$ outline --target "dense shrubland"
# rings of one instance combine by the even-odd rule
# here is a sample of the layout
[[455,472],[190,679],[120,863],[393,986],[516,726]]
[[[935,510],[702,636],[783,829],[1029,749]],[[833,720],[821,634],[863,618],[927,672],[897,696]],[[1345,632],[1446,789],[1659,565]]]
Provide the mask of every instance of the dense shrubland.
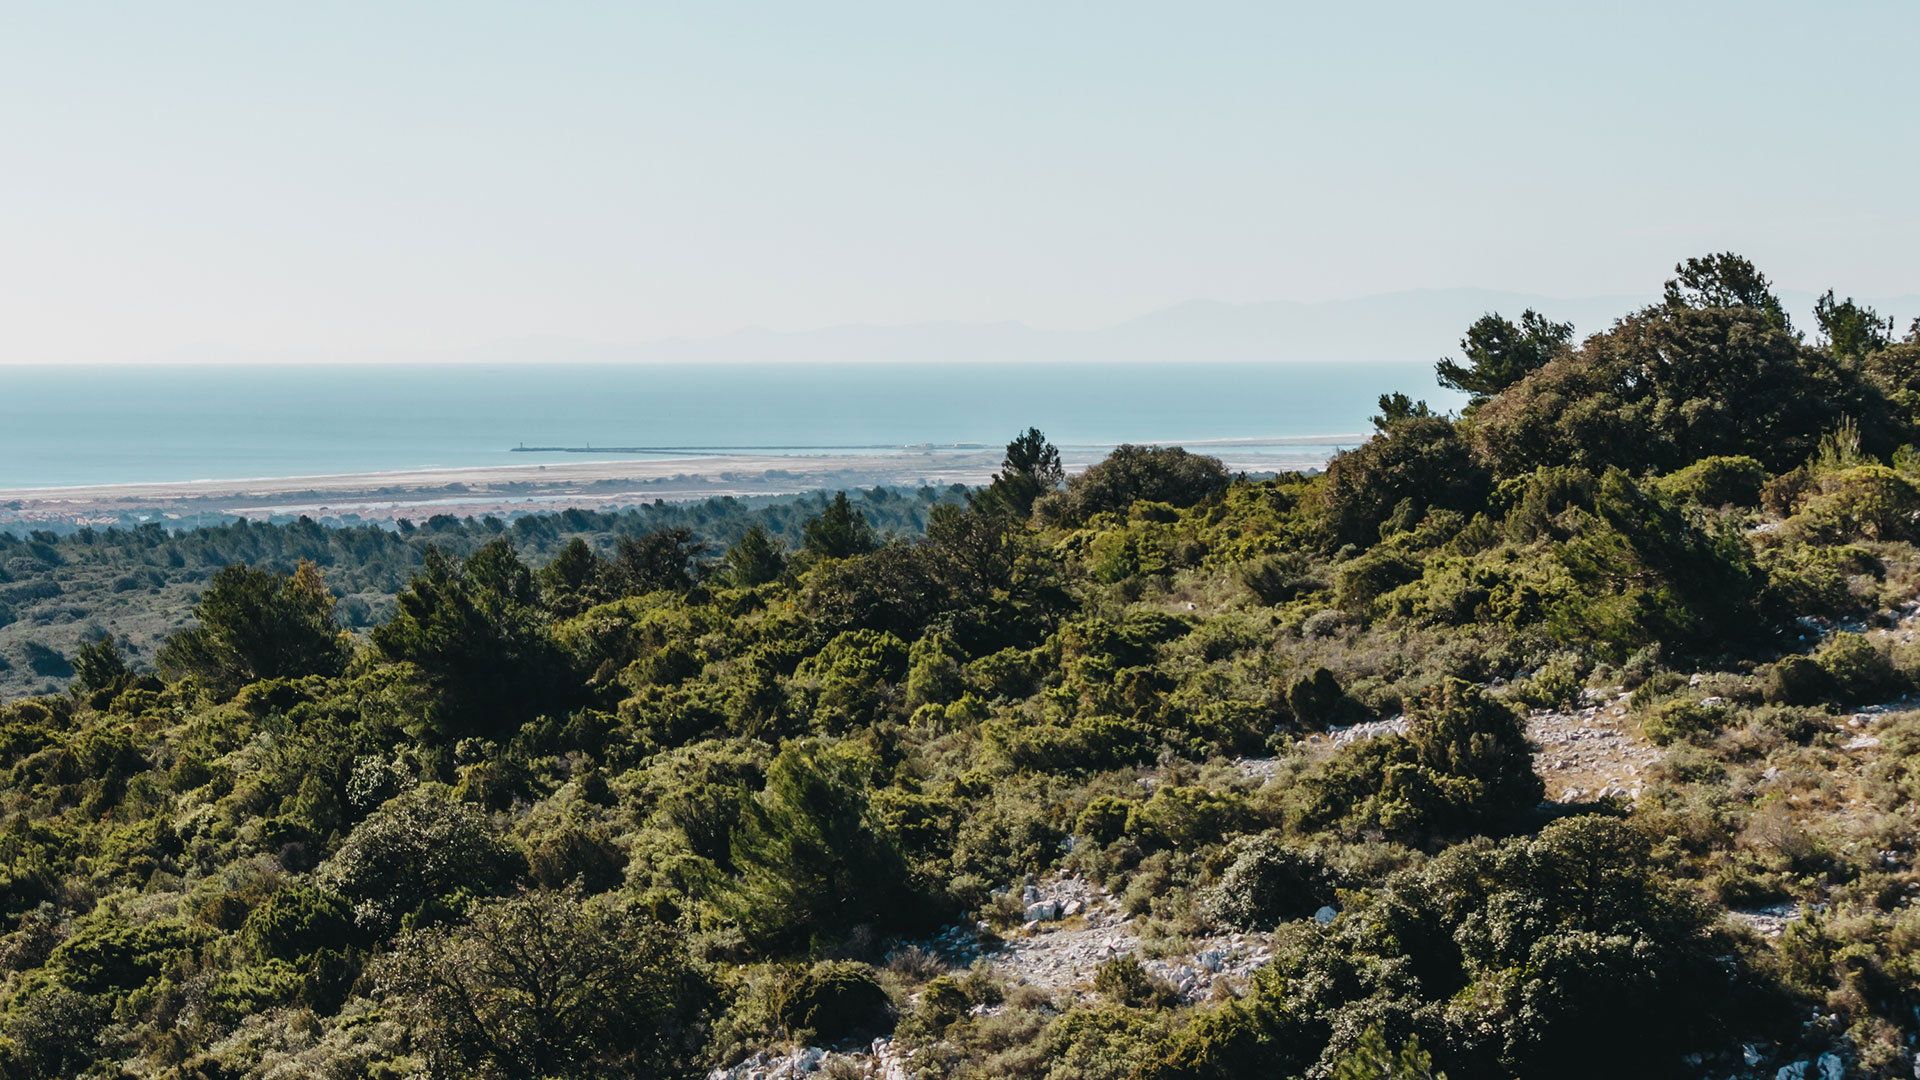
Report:
[[[1920,586],[1920,336],[1897,342],[1877,313],[1826,297],[1809,342],[1745,261],[1718,255],[1682,265],[1663,302],[1582,341],[1541,315],[1480,320],[1439,374],[1475,402],[1450,418],[1400,394],[1382,397],[1377,435],[1318,474],[1247,480],[1184,450],[1132,447],[1070,479],[1037,431],[1016,439],[995,482],[962,498],[918,497],[907,529],[878,515],[893,496],[809,500],[798,521],[733,519],[724,537],[679,523],[593,528],[559,517],[431,526],[413,538],[301,528],[8,541],[5,565],[124,565],[130,575],[177,556],[209,569],[194,614],[151,662],[106,638],[72,655],[73,685],[1,710],[0,1070],[10,1076],[673,1076],[731,1063],[757,1047],[893,1036],[928,1076],[1033,1078],[1727,1076],[1830,1053],[1856,1075],[1908,1076],[1920,1002],[1915,816],[1920,810],[1920,714],[1891,713],[1864,743],[1849,713],[1912,692],[1920,658],[1891,622]],[[1156,948],[1223,928],[1274,934],[1273,962],[1192,1005],[1132,957],[1103,963],[1077,996],[1011,985],[988,962],[957,969],[914,943],[953,923],[1020,935],[1019,883],[1066,872],[1113,893]],[[1630,689],[1632,721],[1665,755],[1634,798],[1546,802],[1524,715]],[[406,579],[370,630],[339,610],[380,575]],[[1329,750],[1304,735],[1403,713],[1406,729]],[[1783,903],[1807,912],[1772,939],[1727,914]],[[1265,783],[1234,761],[1274,758]]]
[[[83,645],[111,638],[128,661],[150,667],[165,640],[193,624],[193,607],[217,574],[233,563],[290,575],[304,559],[323,572],[336,601],[335,622],[361,632],[390,618],[396,594],[423,565],[428,548],[462,558],[503,535],[521,557],[547,569],[551,602],[585,608],[614,594],[579,590],[583,550],[571,550],[574,539],[601,556],[619,556],[630,569],[645,571],[649,550],[624,547],[629,542],[704,544],[727,554],[732,572],[778,577],[779,564],[768,560],[774,540],[792,546],[835,496],[822,493],[798,497],[717,498],[689,504],[659,503],[613,513],[570,508],[560,513],[477,519],[437,515],[417,524],[403,518],[395,529],[375,526],[326,527],[304,518],[276,523],[241,520],[218,526],[171,531],[158,522],[130,529],[84,527],[69,531],[0,532],[0,696],[55,692],[74,675],[73,654]],[[920,536],[933,505],[963,500],[965,489],[875,489],[853,493],[848,502],[875,535]],[[737,561],[757,558],[750,568]]]

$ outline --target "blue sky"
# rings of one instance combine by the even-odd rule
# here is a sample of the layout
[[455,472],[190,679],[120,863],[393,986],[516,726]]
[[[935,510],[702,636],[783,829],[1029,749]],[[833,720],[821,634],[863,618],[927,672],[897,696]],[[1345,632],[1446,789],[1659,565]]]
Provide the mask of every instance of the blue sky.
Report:
[[619,341],[856,323],[1019,320],[1050,329],[1097,327],[1184,300],[1312,300],[1461,284],[1569,296],[1652,291],[1678,257],[1730,248],[1751,256],[1783,286],[1876,296],[1920,292],[1917,100],[1910,75],[1920,5],[1887,3],[1319,4],[124,4],[9,5],[0,39],[0,361],[135,359],[209,346],[367,356],[543,336]]

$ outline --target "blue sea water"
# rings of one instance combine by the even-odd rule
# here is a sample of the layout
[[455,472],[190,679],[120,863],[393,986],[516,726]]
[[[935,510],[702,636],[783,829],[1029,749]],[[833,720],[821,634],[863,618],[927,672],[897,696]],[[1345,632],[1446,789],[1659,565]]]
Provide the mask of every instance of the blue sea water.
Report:
[[1278,438],[1364,432],[1379,393],[1398,389],[1448,408],[1459,402],[1436,388],[1425,364],[1187,364],[1176,365],[998,364],[855,365],[357,365],[0,367],[0,488],[264,477],[590,460],[621,455],[512,453],[515,446],[694,447],[734,450],[979,443],[995,447],[1032,424],[1061,446],[1102,447],[1127,442]]

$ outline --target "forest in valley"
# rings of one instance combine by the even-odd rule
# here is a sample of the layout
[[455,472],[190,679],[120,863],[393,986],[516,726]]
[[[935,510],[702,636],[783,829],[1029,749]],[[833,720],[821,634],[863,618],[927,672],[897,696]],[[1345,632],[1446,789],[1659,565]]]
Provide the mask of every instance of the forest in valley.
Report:
[[1798,328],[1752,263],[1728,253],[1683,262],[1659,301],[1580,341],[1548,312],[1480,318],[1436,375],[1471,403],[1449,416],[1402,392],[1382,395],[1373,437],[1314,473],[1251,479],[1181,448],[1126,446],[1072,477],[1039,430],[1017,436],[990,486],[478,522],[443,519],[398,532],[301,524],[0,537],[0,602],[22,627],[85,581],[144,637],[83,613],[63,646],[10,657],[32,677],[0,705],[0,1075],[10,1078],[788,1077],[1079,1080],[1643,1077],[1912,1077],[1920,1019],[1920,673],[1920,332],[1830,292]]

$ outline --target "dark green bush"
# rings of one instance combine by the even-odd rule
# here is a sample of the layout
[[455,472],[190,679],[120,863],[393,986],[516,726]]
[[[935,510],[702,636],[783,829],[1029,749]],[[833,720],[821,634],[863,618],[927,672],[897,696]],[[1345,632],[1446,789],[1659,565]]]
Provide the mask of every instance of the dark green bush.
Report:
[[29,994],[5,1020],[5,1039],[0,1041],[0,1072],[28,1080],[62,1080],[79,1076],[98,1060],[100,1038],[111,1015],[102,1001],[56,985]]
[[1720,723],[1717,711],[1695,700],[1686,698],[1670,698],[1650,707],[1640,718],[1642,729],[1649,739],[1660,746],[1711,733]]
[[1096,969],[1093,985],[1096,992],[1111,1003],[1133,1008],[1163,1007],[1178,999],[1177,990],[1165,981],[1152,975],[1129,953],[1108,958]]
[[1136,501],[1147,500],[1183,509],[1225,491],[1230,474],[1218,459],[1192,454],[1179,447],[1150,447],[1123,445],[1116,448],[1104,461],[1068,479],[1066,489],[1045,495],[1034,504],[1034,513],[1044,522],[1068,525],[1082,524],[1098,513],[1125,513]]
[[1911,540],[1917,537],[1916,522],[1920,520],[1920,492],[1911,481],[1885,466],[1870,463],[1815,477],[1813,493],[1803,499],[1800,510],[1786,524],[1790,533],[1829,544],[1857,540]]
[[960,982],[952,976],[943,974],[932,979],[923,990],[916,1020],[918,1025],[937,1034],[966,1016],[973,1002]]
[[418,1045],[433,1077],[551,1077],[561,1080],[684,1076],[694,1072],[715,998],[714,987],[687,957],[683,940],[669,929],[635,913],[584,902],[572,891],[540,891],[477,905],[470,919],[458,925],[428,928],[410,934],[381,966],[379,977],[385,1007],[416,1025]]
[[1228,865],[1207,898],[1207,907],[1214,919],[1226,925],[1246,930],[1266,930],[1281,922],[1310,915],[1333,898],[1330,873],[1319,854],[1286,846],[1277,834],[1266,833],[1258,836],[1237,838],[1227,849]]
[[1407,736],[1381,736],[1346,748],[1307,776],[1295,798],[1304,824],[1315,827],[1342,820],[1373,825],[1408,838],[1457,835],[1512,827],[1532,812],[1543,796],[1544,786],[1533,768],[1531,748],[1519,717],[1509,707],[1467,683],[1451,680],[1410,703],[1407,714],[1412,728]]
[[1434,1072],[1432,1055],[1422,1050],[1418,1036],[1411,1036],[1396,1050],[1391,1049],[1382,1025],[1376,1023],[1366,1029],[1354,1047],[1332,1062],[1331,1080],[1446,1080],[1446,1074]]
[[1347,694],[1336,677],[1324,667],[1317,667],[1310,673],[1294,681],[1288,688],[1286,696],[1287,705],[1297,723],[1309,728],[1322,728],[1355,722],[1363,717],[1364,709]]
[[1075,828],[1076,833],[1101,844],[1109,844],[1120,838],[1125,830],[1131,808],[1130,803],[1110,795],[1098,795],[1091,800],[1078,818]]
[[1476,461],[1453,423],[1427,414],[1394,421],[1361,446],[1341,454],[1328,463],[1323,493],[1329,533],[1336,544],[1355,543],[1366,547],[1382,538],[1384,525],[1399,515],[1401,531],[1421,521],[1431,509],[1470,512],[1483,506],[1490,487],[1487,471]]
[[798,1038],[834,1043],[856,1034],[883,1034],[892,1027],[893,1010],[890,998],[867,966],[849,961],[830,961],[817,964],[794,977],[784,990],[779,1003],[780,1020]]
[[1260,559],[1247,564],[1240,571],[1241,580],[1261,604],[1272,606],[1286,603],[1304,594],[1323,587],[1323,583],[1315,574],[1311,564],[1303,553],[1289,552]]
[[136,926],[103,909],[75,927],[74,932],[51,952],[47,966],[70,988],[89,995],[135,990],[166,972],[174,964],[183,961],[209,936],[204,927],[173,920],[163,920]]
[[356,934],[351,908],[340,898],[311,887],[294,886],[277,891],[248,915],[241,933],[242,938],[257,956],[298,963],[320,949],[346,947],[355,940]]
[[1833,694],[1843,703],[1862,704],[1886,700],[1896,696],[1906,688],[1893,666],[1887,646],[1862,633],[1836,633],[1816,654],[1816,661],[1832,680]]
[[1514,689],[1512,698],[1528,706],[1546,709],[1570,707],[1578,702],[1586,681],[1588,666],[1579,653],[1563,651],[1555,654],[1528,678]]
[[1764,677],[1763,694],[1769,703],[1788,705],[1813,705],[1832,698],[1837,688],[1831,673],[1816,661],[1804,656],[1788,656],[1768,666]]
[[389,801],[358,825],[321,869],[320,880],[356,905],[356,920],[377,933],[392,929],[398,919],[456,894],[485,895],[505,889],[524,869],[524,861],[494,834],[485,817],[471,805],[449,801],[445,788],[421,787]]
[[1761,502],[1761,487],[1769,478],[1765,467],[1756,459],[1742,455],[1703,458],[1656,481],[1656,485],[1664,494],[1710,507],[1730,506],[1755,507]]

